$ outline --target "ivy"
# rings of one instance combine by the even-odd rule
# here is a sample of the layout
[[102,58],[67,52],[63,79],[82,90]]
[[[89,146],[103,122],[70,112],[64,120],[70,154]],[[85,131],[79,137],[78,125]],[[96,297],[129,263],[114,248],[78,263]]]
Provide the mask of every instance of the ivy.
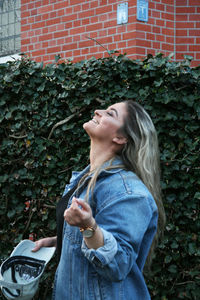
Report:
[[[55,214],[56,203],[61,198],[65,184],[69,181],[72,170],[80,170],[88,164],[89,139],[82,127],[83,123],[89,120],[97,107],[104,108],[117,101],[128,99],[134,99],[144,106],[151,116],[158,132],[161,155],[162,183],[163,199],[167,217],[165,235],[157,248],[151,270],[145,276],[153,300],[198,299],[200,294],[199,235],[200,226],[199,211],[200,190],[199,167],[200,133],[199,129],[200,109],[200,67],[190,68],[191,57],[186,57],[184,62],[175,62],[159,54],[154,57],[150,55],[142,61],[129,59],[124,55],[112,55],[107,58],[98,59],[94,58],[76,63],[70,61],[60,62],[57,56],[55,63],[44,66],[25,57],[20,60],[0,64],[0,201],[0,249],[1,261],[8,257],[14,246],[21,240],[32,236],[36,239],[54,235],[56,231]],[[36,299],[50,299],[52,284],[57,261],[52,260],[42,278]]]

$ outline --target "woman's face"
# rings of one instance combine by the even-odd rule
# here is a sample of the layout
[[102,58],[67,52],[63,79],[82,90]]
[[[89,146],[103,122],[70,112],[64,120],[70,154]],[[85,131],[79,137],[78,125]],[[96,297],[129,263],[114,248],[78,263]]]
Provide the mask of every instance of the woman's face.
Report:
[[126,117],[127,112],[126,108],[126,104],[122,102],[109,106],[106,110],[96,110],[92,119],[88,122],[84,123],[83,127],[91,138],[101,140],[106,142],[107,141],[111,141],[111,142],[120,136],[119,129],[123,126],[125,117]]

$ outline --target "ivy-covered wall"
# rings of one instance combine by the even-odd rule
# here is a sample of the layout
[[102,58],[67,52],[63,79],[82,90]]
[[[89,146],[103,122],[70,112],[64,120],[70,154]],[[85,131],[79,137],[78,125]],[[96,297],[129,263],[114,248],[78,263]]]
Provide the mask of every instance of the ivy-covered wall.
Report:
[[[55,235],[55,211],[56,203],[60,198],[73,170],[79,170],[86,166],[88,161],[89,140],[82,127],[83,123],[89,119],[96,108],[106,107],[112,103],[129,98],[134,99],[143,105],[151,116],[158,131],[161,154],[162,182],[163,197],[167,218],[165,234],[157,249],[151,272],[145,275],[153,300],[199,299],[200,291],[200,267],[199,232],[200,168],[199,162],[200,138],[200,68],[190,68],[190,56],[183,62],[173,62],[159,54],[155,57],[149,56],[143,61],[131,60],[122,55],[99,59],[93,58],[87,61],[59,63],[44,66],[26,58],[0,65],[0,222],[0,257],[2,261],[9,256],[12,249],[20,240],[32,237],[36,239],[43,237]],[[53,259],[43,275],[38,293],[34,299],[50,299],[53,277],[56,266],[56,259]]]

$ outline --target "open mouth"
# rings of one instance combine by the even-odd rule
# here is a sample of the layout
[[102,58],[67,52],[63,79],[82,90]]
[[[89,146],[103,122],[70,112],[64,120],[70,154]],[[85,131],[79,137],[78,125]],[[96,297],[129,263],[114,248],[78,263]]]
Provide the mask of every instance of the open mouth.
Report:
[[95,119],[93,117],[92,121],[96,124],[99,124],[99,122]]

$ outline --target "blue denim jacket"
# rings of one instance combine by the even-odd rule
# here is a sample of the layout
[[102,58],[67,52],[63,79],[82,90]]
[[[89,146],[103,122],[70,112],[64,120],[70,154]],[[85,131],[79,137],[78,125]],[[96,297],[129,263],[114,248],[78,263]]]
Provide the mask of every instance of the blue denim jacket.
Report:
[[[142,271],[157,227],[157,207],[153,198],[149,191],[137,176],[132,172],[118,168],[110,170],[102,170],[99,176],[95,187],[93,196],[89,201],[93,211],[94,216],[103,233],[104,239],[104,245],[96,250],[87,248],[79,229],[64,222],[62,250],[60,261],[56,273],[53,294],[53,299],[58,300],[146,300],[151,299],[143,277]],[[70,184],[66,186],[64,194],[72,188],[89,169],[89,165],[86,169],[81,172],[73,172]],[[89,178],[87,178],[75,195],[83,199],[86,193],[86,188]],[[120,164],[120,160],[115,160],[113,164]],[[71,203],[72,195],[69,202],[69,206]]]

